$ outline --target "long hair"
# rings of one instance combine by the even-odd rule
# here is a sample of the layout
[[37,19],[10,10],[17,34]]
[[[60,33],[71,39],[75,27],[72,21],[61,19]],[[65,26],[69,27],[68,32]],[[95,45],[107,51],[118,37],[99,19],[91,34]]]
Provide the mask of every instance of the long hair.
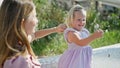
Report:
[[85,10],[82,6],[78,5],[74,5],[70,10],[67,15],[65,22],[68,27],[71,27],[71,21],[72,23],[75,16],[74,14],[77,10],[78,11],[86,15],[86,11]]
[[22,22],[23,18],[25,21],[29,16],[29,15],[33,10],[34,8],[34,4],[30,1],[28,2],[27,0],[26,2],[15,0],[4,0],[0,8],[0,66],[2,66],[2,65],[6,59],[10,58],[10,57],[26,54],[27,52],[31,55],[35,57],[35,55],[32,49],[28,40],[27,35],[25,31],[24,27],[21,22]]

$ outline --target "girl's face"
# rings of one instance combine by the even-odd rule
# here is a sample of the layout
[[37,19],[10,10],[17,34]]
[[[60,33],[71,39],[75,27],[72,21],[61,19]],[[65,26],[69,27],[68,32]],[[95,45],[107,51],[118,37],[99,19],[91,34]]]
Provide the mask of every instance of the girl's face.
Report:
[[78,11],[75,11],[74,14],[74,18],[72,23],[71,23],[73,28],[79,31],[83,28],[85,27],[86,21],[86,15],[81,11],[82,12]]
[[36,25],[37,27],[38,20],[36,16],[36,10],[33,10],[29,17],[28,18],[25,22],[25,30],[28,35],[31,34],[33,34],[35,31]]

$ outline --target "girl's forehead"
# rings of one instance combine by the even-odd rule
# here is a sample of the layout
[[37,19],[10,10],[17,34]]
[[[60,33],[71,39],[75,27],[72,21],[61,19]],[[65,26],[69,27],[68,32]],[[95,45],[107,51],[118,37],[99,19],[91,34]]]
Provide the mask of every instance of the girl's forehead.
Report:
[[86,17],[86,13],[80,11],[76,11],[75,13],[74,11],[74,17]]

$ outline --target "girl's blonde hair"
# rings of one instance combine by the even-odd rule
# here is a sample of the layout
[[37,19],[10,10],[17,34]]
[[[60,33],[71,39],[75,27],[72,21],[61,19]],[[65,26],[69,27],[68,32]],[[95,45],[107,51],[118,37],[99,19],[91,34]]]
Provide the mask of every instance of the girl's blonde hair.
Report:
[[70,10],[68,13],[67,17],[66,18],[65,22],[68,27],[71,27],[70,23],[71,25],[71,21],[72,23],[75,16],[74,15],[74,14],[77,10],[78,11],[82,13],[86,16],[86,12],[84,8],[82,6],[78,5],[74,5]]
[[30,2],[26,1],[26,2],[15,0],[4,0],[0,8],[0,67],[1,67],[5,60],[11,57],[25,54],[28,52],[31,55],[35,57],[35,55],[32,49],[28,40],[27,35],[26,33],[23,25],[22,22],[23,18],[25,21],[29,16],[29,14],[33,11],[34,7],[34,3],[33,5],[32,1],[28,1]]

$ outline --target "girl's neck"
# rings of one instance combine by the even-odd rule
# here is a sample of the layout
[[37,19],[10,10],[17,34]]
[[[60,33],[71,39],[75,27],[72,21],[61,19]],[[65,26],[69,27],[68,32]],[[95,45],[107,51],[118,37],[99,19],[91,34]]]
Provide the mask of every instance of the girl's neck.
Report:
[[77,31],[82,31],[83,28],[79,30],[75,28],[71,27],[73,29]]

